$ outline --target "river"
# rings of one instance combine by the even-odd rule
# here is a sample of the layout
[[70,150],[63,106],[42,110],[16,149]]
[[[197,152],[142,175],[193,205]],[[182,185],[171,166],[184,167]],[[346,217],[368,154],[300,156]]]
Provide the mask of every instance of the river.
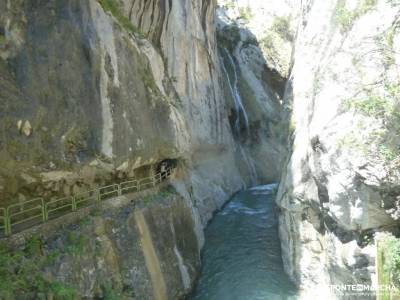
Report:
[[280,245],[278,234],[278,221],[275,209],[275,196],[276,184],[257,187],[237,193],[229,203],[217,214],[205,231],[206,241],[202,256],[202,273],[197,286],[193,294],[189,299],[194,300],[253,300],[296,299],[296,290],[283,270]]

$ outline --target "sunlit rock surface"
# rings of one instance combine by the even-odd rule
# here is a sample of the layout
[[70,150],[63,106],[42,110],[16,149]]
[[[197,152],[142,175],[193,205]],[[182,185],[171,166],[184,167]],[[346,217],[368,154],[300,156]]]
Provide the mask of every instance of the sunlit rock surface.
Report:
[[383,230],[394,231],[398,229],[396,218],[397,197],[399,184],[398,167],[398,146],[400,141],[396,134],[398,126],[398,75],[396,74],[399,44],[397,28],[399,6],[387,1],[307,1],[302,4],[293,62],[293,66],[285,96],[285,102],[292,107],[292,151],[282,178],[277,201],[281,209],[280,228],[284,263],[287,271],[297,283],[312,292],[322,284],[375,283],[375,251],[373,237],[374,232]]
[[[254,46],[243,54],[235,53],[235,65],[239,73],[251,86],[244,91],[253,96],[244,97],[249,115],[249,134],[239,137],[232,126],[232,95],[229,91],[226,75],[222,72],[221,55],[217,45],[216,22],[216,1],[120,1],[70,0],[66,1],[3,0],[0,5],[0,207],[38,197],[52,199],[67,196],[123,180],[145,177],[155,172],[161,161],[170,160],[177,164],[174,185],[182,200],[173,204],[177,222],[182,219],[184,231],[168,227],[170,206],[161,201],[146,209],[142,216],[133,212],[97,217],[94,226],[73,229],[78,234],[95,235],[101,243],[99,252],[95,253],[95,242],[91,241],[83,256],[74,264],[71,257],[63,257],[47,270],[53,278],[72,286],[84,297],[104,297],[106,283],[100,280],[123,276],[112,283],[118,290],[131,289],[125,286],[124,280],[135,286],[132,290],[143,287],[127,299],[175,298],[180,297],[192,287],[199,269],[198,254],[204,239],[202,230],[214,213],[238,190],[247,185],[278,180],[284,153],[284,131],[268,127],[279,127],[282,119],[280,96],[263,82],[264,62],[261,50]],[[49,233],[44,236],[46,246],[64,248],[67,232],[61,231],[58,239]],[[186,252],[178,243],[169,243],[174,234],[193,240]],[[122,258],[134,246],[146,256]],[[263,146],[269,147],[271,156],[263,154]],[[149,281],[160,289],[151,291]],[[110,218],[115,223],[110,227],[106,224]],[[160,215],[151,217],[158,210]]]

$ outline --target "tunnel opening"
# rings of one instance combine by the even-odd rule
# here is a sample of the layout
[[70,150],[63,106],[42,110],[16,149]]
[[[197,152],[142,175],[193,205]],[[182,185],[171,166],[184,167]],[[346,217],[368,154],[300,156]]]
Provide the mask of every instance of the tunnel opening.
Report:
[[155,170],[155,174],[161,173],[162,174],[166,172],[170,168],[174,169],[175,168],[178,166],[178,160],[176,159],[164,159],[155,165],[154,172]]

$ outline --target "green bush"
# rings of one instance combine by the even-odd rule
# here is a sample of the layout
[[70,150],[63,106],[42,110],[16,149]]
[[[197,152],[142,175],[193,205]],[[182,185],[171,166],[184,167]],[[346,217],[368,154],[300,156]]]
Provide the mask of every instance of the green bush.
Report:
[[389,162],[393,161],[397,156],[397,154],[395,150],[387,145],[383,144],[380,144],[378,148],[379,155],[384,161]]
[[43,254],[42,245],[43,243],[40,237],[36,235],[33,235],[31,239],[27,241],[26,245],[25,250],[28,256],[32,256],[39,255]]
[[248,5],[247,7],[240,7],[239,10],[239,14],[240,18],[248,22],[253,18],[253,13],[252,15],[251,9]]
[[371,117],[380,118],[386,121],[394,120],[400,122],[400,115],[399,108],[397,104],[400,100],[400,88],[399,84],[394,82],[395,83],[386,83],[383,87],[385,96],[381,96],[368,91],[366,97],[355,99],[349,99],[345,101],[345,105],[347,109],[353,109],[358,112]]
[[291,42],[294,38],[292,31],[290,29],[290,18],[288,17],[281,17],[277,16],[276,18],[275,16],[271,29],[274,31],[283,39]]
[[149,205],[152,201],[153,203],[154,197],[152,195],[148,195],[143,198],[143,202],[145,205]]
[[63,300],[77,299],[75,290],[58,282],[52,282],[45,278],[42,270],[51,263],[60,254],[57,250],[45,256],[42,247],[43,243],[41,239],[35,236],[27,242],[24,249],[10,249],[2,243],[0,246],[0,299],[8,300],[21,299],[45,299],[47,294],[51,293],[56,296],[56,299]]
[[353,109],[358,112],[371,117],[380,118],[389,117],[392,113],[394,108],[392,102],[388,99],[380,96],[374,95],[369,95],[368,97],[359,99],[351,99],[346,101],[347,108]]
[[342,5],[338,5],[336,12],[336,20],[340,27],[341,31],[342,32],[346,32],[350,30],[356,17],[354,12],[347,9],[344,4],[345,3],[344,1],[340,1],[339,3],[343,3]]
[[128,31],[132,33],[136,33],[140,35],[140,36],[144,36],[143,35],[131,22],[123,13],[119,3],[118,0],[98,0],[99,3],[102,7],[104,11],[111,13],[118,22],[120,25],[122,27]]
[[4,44],[8,41],[7,40],[5,36],[0,34],[0,45],[3,44]]
[[[395,136],[400,129],[400,113],[398,103],[400,92],[400,87],[395,84],[388,84],[384,86],[384,96],[380,96],[372,92],[368,92],[366,97],[354,99],[349,99],[344,102],[344,106],[346,110],[353,110],[357,113],[373,118],[380,122],[381,126],[370,134],[368,141],[363,141],[356,137],[351,140],[347,139],[341,142],[341,146],[347,146],[359,150],[364,149],[362,151],[365,155],[370,154],[379,158],[388,165],[391,165],[400,154],[399,149],[400,146],[398,140]],[[377,150],[372,151],[369,143],[373,143],[377,146]]]
[[357,6],[354,10],[349,10],[346,6],[346,0],[339,0],[336,9],[336,22],[339,24],[341,32],[344,33],[350,30],[356,20],[374,8],[377,4],[377,0],[360,0]]
[[177,193],[176,189],[171,185],[168,186],[168,187],[160,191],[159,194],[162,197],[167,197],[172,195],[176,195]]
[[103,286],[103,299],[106,300],[119,300],[121,299],[121,295],[119,291],[115,290],[112,286],[113,285],[108,284],[108,285]]
[[241,38],[240,35],[240,28],[236,25],[238,24],[234,24],[226,26],[221,30],[217,31],[219,45],[223,48],[225,48],[229,50],[229,51],[233,51],[234,48]]
[[76,256],[78,256],[83,254],[85,249],[89,243],[89,238],[81,234],[75,233],[76,232],[72,232],[68,234],[67,239],[67,243],[66,252],[71,255]]
[[274,42],[273,37],[269,34],[267,35],[261,39],[260,43],[262,47],[262,48],[267,49],[274,49]]
[[62,283],[58,282],[55,282],[50,284],[50,289],[53,293],[56,299],[63,300],[72,300],[77,299],[77,294],[76,290]]
[[393,238],[389,240],[388,240],[386,244],[385,257],[384,266],[384,270],[390,274],[390,278],[392,282],[396,287],[400,288],[400,239]]
[[235,8],[235,4],[232,0],[232,2],[229,2],[223,5],[224,8],[227,9],[233,9]]

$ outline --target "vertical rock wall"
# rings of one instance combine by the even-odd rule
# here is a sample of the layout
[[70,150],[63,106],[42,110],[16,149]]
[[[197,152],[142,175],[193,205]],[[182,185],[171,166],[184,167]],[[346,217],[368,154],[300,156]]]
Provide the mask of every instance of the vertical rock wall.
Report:
[[[155,164],[165,159],[178,159],[193,178],[193,189],[200,202],[206,201],[204,210],[212,211],[227,199],[231,193],[243,185],[234,161],[235,143],[229,125],[225,99],[222,89],[214,26],[215,1],[205,1],[197,3],[185,3],[178,1],[61,1],[27,1],[2,1],[0,17],[1,41],[0,46],[2,87],[0,95],[2,105],[0,157],[3,168],[0,178],[0,195],[3,205],[18,197],[24,199],[36,196],[60,196],[72,193],[77,182],[84,189],[120,178],[126,178],[138,175],[140,167]],[[51,189],[52,183],[42,183],[49,178],[58,178],[56,191]],[[28,121],[30,133],[24,135],[22,127]],[[211,204],[215,199],[220,199],[218,204]]]
[[[103,297],[113,291],[122,299],[180,299],[192,287],[199,269],[199,252],[204,241],[202,230],[213,214],[245,182],[235,164],[235,143],[229,124],[215,39],[214,15],[215,1],[97,1],[93,0],[49,1],[0,1],[0,200],[1,206],[39,196],[47,199],[71,194],[111,182],[145,175],[160,162],[166,159],[174,159],[178,165],[176,187],[181,196],[169,196],[163,193],[148,207],[137,208],[132,204],[103,212],[88,224],[72,226],[44,237],[42,253],[30,259],[44,260],[53,253],[63,252],[42,270],[49,282],[59,282],[76,292],[76,297]],[[12,296],[23,300],[38,297],[42,292],[33,284],[28,291],[23,290]],[[44,293],[60,292],[54,285]]]
[[[277,202],[281,210],[280,219],[280,232],[285,269],[294,281],[310,292],[314,292],[328,284],[376,284],[374,232],[387,230],[395,233],[398,229],[398,138],[396,133],[398,125],[398,46],[399,5],[393,1],[361,1],[305,1],[299,8],[298,30],[293,59],[294,63],[286,90],[285,102],[292,106],[291,128],[292,132],[291,152],[280,185]],[[340,296],[331,294],[334,299]]]

